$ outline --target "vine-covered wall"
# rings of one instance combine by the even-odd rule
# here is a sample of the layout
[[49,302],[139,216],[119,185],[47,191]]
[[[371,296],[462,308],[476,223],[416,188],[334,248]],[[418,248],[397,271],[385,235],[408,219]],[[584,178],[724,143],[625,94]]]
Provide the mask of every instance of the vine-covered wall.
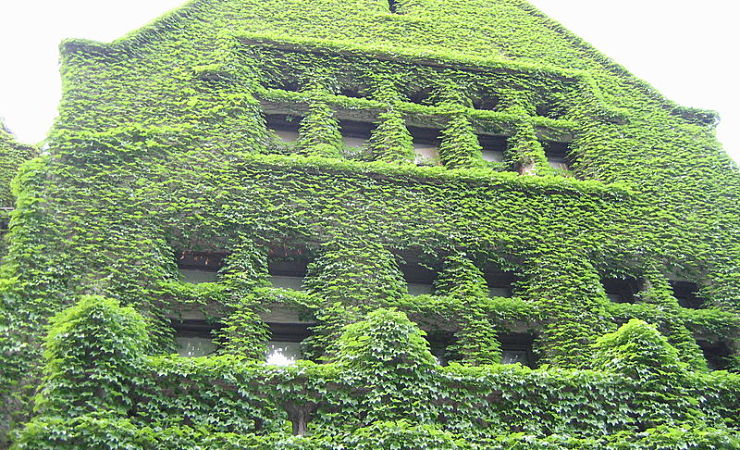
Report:
[[[6,234],[10,218],[10,212],[13,208],[15,204],[15,198],[12,192],[11,182],[21,164],[29,160],[38,155],[38,150],[32,146],[21,144],[15,140],[10,131],[6,129],[4,123],[0,120],[0,234]],[[4,239],[0,244],[0,254],[4,255],[7,250]]]
[[[547,446],[659,446],[660,442],[731,443],[737,404],[738,376],[724,372],[710,373],[696,339],[723,343],[732,351],[725,367],[737,371],[740,282],[740,175],[714,137],[715,114],[675,105],[522,1],[406,1],[381,1],[295,1],[205,0],[193,2],[111,45],[77,40],[61,44],[64,93],[47,154],[24,165],[15,180],[17,198],[3,266],[0,351],[4,359],[0,385],[7,425],[15,429],[35,415],[15,439],[20,447],[90,446],[115,440],[122,446],[317,446],[424,448]],[[299,310],[316,322],[305,353],[329,364],[277,369],[259,364],[268,335],[262,317],[277,306]],[[222,323],[219,356],[190,360],[164,355],[174,349],[170,317],[193,308]],[[276,247],[301,249],[310,261],[305,293],[269,288],[267,264]],[[175,258],[188,250],[229,254],[216,283],[191,284],[180,281]],[[501,367],[500,335],[523,329],[533,334],[539,369]],[[436,272],[434,295],[409,296],[400,269],[406,255],[416,255]],[[441,165],[415,164],[412,133],[421,126],[439,131]],[[453,334],[458,365],[436,367],[418,332]],[[642,286],[633,305],[609,302],[601,279],[640,278]],[[482,271],[493,266],[516,276],[512,297],[489,297]],[[688,280],[700,285],[701,309],[680,307],[668,280]],[[299,141],[285,144],[269,128],[270,113],[299,119]],[[342,144],[345,121],[373,124],[367,147],[358,150]],[[478,135],[507,136],[503,162],[484,161]],[[554,143],[569,144],[569,172],[549,167],[546,149]],[[310,415],[306,438],[290,438],[297,413]],[[40,358],[46,323],[60,310],[47,339],[46,360]],[[369,351],[363,336],[375,333],[379,343]],[[40,388],[33,415],[29,394]]]

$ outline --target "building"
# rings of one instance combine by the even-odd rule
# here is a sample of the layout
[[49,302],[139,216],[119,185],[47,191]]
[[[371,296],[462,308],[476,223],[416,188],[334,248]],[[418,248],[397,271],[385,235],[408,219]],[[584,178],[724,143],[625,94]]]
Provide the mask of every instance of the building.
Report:
[[665,448],[678,443],[717,448],[738,446],[738,301],[740,293],[740,175],[714,137],[715,114],[676,105],[527,4],[517,0],[276,1],[197,0],[110,45],[74,39],[61,44],[64,96],[46,153],[21,168],[3,267],[2,337],[4,414],[17,448],[255,448]]

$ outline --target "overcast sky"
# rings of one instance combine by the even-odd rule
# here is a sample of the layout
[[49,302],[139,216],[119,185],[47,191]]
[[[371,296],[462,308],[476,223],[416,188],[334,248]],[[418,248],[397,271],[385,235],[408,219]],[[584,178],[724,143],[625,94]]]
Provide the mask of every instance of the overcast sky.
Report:
[[[530,0],[533,4],[664,93],[667,97],[683,105],[718,110],[723,118],[718,130],[718,137],[735,160],[740,162],[740,52],[736,49],[740,41],[740,27],[736,22],[740,14],[740,3],[736,0],[633,0]],[[149,22],[163,13],[182,4],[185,0],[0,0],[0,116],[21,142],[34,143],[43,139],[55,116],[60,93],[58,66],[58,44],[64,37],[84,38],[109,42]]]

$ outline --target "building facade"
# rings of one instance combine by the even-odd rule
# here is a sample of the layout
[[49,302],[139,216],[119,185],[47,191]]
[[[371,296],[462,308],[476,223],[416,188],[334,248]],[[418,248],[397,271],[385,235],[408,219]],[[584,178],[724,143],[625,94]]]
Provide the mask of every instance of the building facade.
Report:
[[5,442],[25,448],[665,448],[681,443],[714,448],[738,446],[740,250],[740,173],[714,137],[715,113],[678,106],[523,1],[353,0],[334,1],[196,0],[110,45],[72,39],[61,44],[64,93],[47,152],[19,169],[3,267],[2,337]]

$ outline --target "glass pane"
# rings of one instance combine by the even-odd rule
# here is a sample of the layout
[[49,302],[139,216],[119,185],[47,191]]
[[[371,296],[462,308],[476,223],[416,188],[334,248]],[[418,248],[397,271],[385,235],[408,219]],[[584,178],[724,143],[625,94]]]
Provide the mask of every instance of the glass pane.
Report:
[[288,276],[270,276],[270,281],[273,287],[278,288],[296,290],[304,290],[303,283],[304,277]]
[[502,151],[492,150],[488,150],[484,149],[482,152],[482,156],[485,161],[494,162],[502,162],[504,159],[504,155]]
[[508,288],[496,287],[492,288],[489,288],[488,291],[490,297],[511,297],[512,294],[510,289]]
[[408,283],[408,293],[411,295],[427,295],[433,293],[433,288],[431,284]]
[[280,129],[275,129],[271,130],[274,131],[280,139],[281,141],[289,143],[295,142],[298,140],[299,134],[298,130]]
[[436,163],[439,159],[439,151],[438,147],[432,144],[419,143],[415,142],[413,144],[416,155],[416,163],[428,162],[432,162]]
[[345,146],[355,148],[359,148],[365,146],[367,142],[365,138],[344,136],[343,138],[343,142]]
[[210,338],[196,337],[176,337],[177,350],[179,355],[185,357],[196,357],[205,356],[214,353],[216,350],[216,346]]
[[284,366],[295,364],[297,360],[302,359],[302,355],[299,342],[269,341],[267,345],[266,363],[271,365]]
[[550,166],[554,169],[566,171],[569,169],[568,165],[564,158],[554,157],[548,157],[548,162]]
[[189,283],[217,282],[218,280],[217,276],[217,272],[213,271],[200,270],[194,269],[180,269],[181,276],[183,281]]
[[511,364],[520,363],[525,366],[528,365],[528,361],[527,352],[523,350],[502,350],[502,364]]

